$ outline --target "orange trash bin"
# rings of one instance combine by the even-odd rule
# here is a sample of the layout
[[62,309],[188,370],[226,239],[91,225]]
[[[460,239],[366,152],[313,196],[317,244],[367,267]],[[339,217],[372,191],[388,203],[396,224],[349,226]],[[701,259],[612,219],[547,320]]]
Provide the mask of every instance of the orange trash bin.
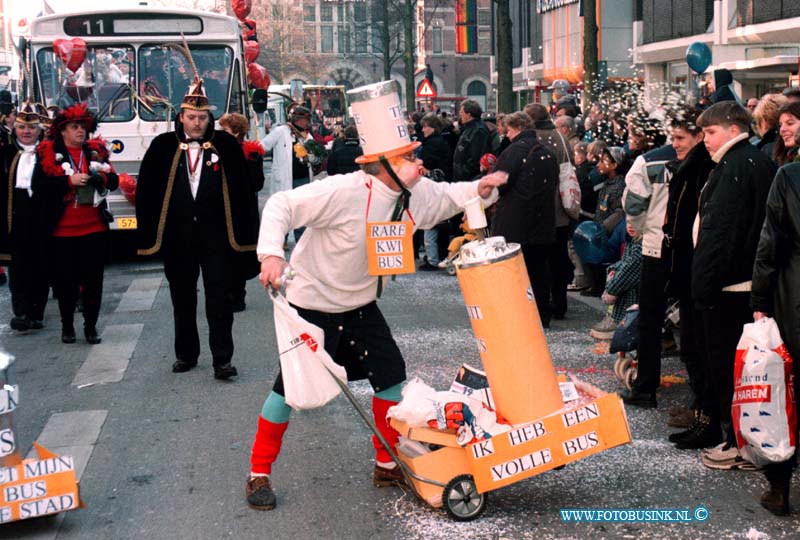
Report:
[[473,242],[462,247],[461,262],[456,264],[457,275],[481,357],[498,413],[513,424],[525,423],[548,415],[564,407],[562,396],[519,244],[508,244],[500,237],[492,237],[483,242]]

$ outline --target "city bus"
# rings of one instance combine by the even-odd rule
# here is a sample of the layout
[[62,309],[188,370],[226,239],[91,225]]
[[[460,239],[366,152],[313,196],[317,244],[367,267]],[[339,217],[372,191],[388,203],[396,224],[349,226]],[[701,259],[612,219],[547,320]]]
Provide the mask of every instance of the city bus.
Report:
[[335,124],[344,124],[348,117],[348,111],[345,86],[332,85],[315,85],[292,84],[288,85],[270,85],[269,90],[269,102],[268,111],[270,125],[276,125],[286,123],[286,110],[290,104],[295,103],[303,105],[310,109],[320,122],[323,118]]
[[[137,177],[140,163],[152,139],[159,134],[172,129],[175,115],[193,77],[192,67],[177,46],[186,40],[197,69],[203,79],[213,115],[217,121],[225,112],[237,112],[249,116],[246,73],[240,24],[236,18],[214,13],[146,7],[121,10],[104,10],[43,16],[32,21],[30,41],[26,45],[31,62],[34,99],[49,107],[65,107],[81,101],[86,103],[99,120],[98,134],[111,144],[112,162],[119,173]],[[133,195],[118,191],[108,197],[109,207],[115,218],[111,229],[136,229]],[[79,38],[85,41],[87,52],[82,65],[71,72],[53,51],[54,40]]]

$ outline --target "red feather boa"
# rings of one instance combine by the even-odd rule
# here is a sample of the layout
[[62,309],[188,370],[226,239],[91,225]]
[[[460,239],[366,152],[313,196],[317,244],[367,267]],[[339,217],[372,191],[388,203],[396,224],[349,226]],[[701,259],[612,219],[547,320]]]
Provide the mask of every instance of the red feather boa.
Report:
[[96,153],[99,161],[104,162],[108,162],[110,155],[107,145],[107,142],[100,136],[87,140],[86,144],[90,151]]
[[64,170],[56,159],[56,155],[53,141],[49,140],[43,140],[38,146],[36,151],[37,151],[38,158],[44,172],[49,176],[53,177],[66,176],[66,174]]
[[256,141],[246,141],[242,143],[242,148],[245,155],[246,159],[250,160],[254,160],[259,158],[263,158],[265,151],[260,142]]
[[[63,155],[60,160],[57,159],[54,144],[52,140],[45,140],[40,143],[37,148],[37,154],[43,170],[49,176],[55,177],[67,175],[61,165],[65,159]],[[91,159],[111,165],[108,161],[110,154],[107,147],[107,143],[99,136],[86,141],[86,146],[89,150]],[[111,171],[114,171],[112,164]]]

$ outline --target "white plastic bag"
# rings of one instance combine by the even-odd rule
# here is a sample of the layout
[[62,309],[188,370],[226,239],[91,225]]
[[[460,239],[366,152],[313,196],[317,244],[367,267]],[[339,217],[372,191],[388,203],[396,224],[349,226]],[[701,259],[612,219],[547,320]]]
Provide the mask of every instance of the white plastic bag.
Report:
[[738,446],[743,457],[759,466],[785,461],[791,457],[796,448],[796,409],[794,399],[792,361],[784,344],[776,323],[773,318],[763,318],[753,323],[744,325],[743,333],[737,347],[734,376],[734,393],[732,405],[732,417]]
[[[402,390],[403,401],[389,408],[387,416],[406,422],[411,427],[429,427],[434,422],[439,430],[457,429],[457,441],[459,445],[464,446],[476,440],[485,439],[509,430],[512,426],[498,423],[495,411],[487,408],[482,401],[451,391],[437,391],[417,378],[413,378]],[[458,419],[451,418],[450,413],[455,414]]]
[[339,394],[341,390],[331,373],[346,383],[347,379],[345,368],[335,363],[324,349],[324,333],[322,329],[303,319],[281,294],[270,295],[273,301],[275,327],[286,403],[295,410],[312,409],[325,405]]
[[[561,203],[563,208],[570,218],[577,220],[580,216],[581,204],[581,192],[575,169],[569,160],[559,165],[559,192]],[[558,134],[568,156],[570,154],[570,150],[563,137]]]

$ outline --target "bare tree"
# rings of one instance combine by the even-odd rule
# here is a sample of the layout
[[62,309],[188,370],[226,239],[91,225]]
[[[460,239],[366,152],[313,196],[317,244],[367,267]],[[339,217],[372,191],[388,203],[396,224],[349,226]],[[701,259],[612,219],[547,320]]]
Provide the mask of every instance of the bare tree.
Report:
[[597,86],[599,65],[598,58],[598,46],[597,42],[598,34],[598,30],[596,12],[596,0],[583,0],[584,20],[584,47],[583,51],[584,61],[584,80],[583,107],[586,111],[588,106],[593,102],[598,90]]
[[513,66],[512,41],[512,22],[510,16],[510,0],[494,0],[496,5],[496,17],[497,21],[496,36],[497,89],[498,87],[497,106],[498,112],[511,113],[515,108],[513,92]]

